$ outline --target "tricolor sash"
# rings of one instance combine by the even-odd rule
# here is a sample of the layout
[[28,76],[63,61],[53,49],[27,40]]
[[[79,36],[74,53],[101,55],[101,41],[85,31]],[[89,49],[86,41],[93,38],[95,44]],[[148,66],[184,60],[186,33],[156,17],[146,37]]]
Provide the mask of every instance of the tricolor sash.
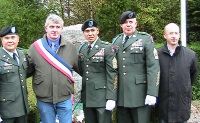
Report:
[[72,76],[72,70],[68,64],[57,54],[50,48],[46,41],[42,38],[34,42],[34,46],[40,55],[50,64],[55,68],[58,70],[71,80],[72,83],[74,83],[74,80]]

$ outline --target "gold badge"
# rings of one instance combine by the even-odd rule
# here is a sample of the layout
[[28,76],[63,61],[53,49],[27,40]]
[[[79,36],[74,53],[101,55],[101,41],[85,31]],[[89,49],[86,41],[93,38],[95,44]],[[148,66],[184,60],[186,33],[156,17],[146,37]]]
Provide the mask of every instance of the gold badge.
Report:
[[153,54],[154,54],[155,59],[158,59],[158,54],[156,49],[154,48]]
[[116,90],[118,85],[117,82],[118,84],[118,75],[115,75],[114,80],[113,86],[113,90]]
[[156,86],[158,86],[160,82],[160,70],[157,75]]
[[113,67],[115,69],[119,68],[118,67],[117,59],[114,57],[112,61]]
[[78,93],[77,92],[77,88],[75,83],[74,85],[74,94]]

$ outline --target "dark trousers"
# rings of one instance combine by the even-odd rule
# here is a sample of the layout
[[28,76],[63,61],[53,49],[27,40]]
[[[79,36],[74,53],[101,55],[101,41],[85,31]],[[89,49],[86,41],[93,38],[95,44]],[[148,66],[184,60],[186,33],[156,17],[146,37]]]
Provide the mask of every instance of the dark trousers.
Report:
[[111,111],[105,110],[105,107],[100,108],[92,107],[85,107],[85,105],[83,105],[83,109],[85,118],[85,123],[111,123],[112,121],[112,115]]
[[[28,123],[27,119],[27,115],[24,115],[24,116],[12,118],[4,119],[2,118],[3,121],[0,123]],[[13,110],[14,110],[14,109],[13,108]]]
[[150,106],[146,106],[133,108],[128,108],[120,106],[118,106],[117,109],[117,117],[118,123],[150,123],[151,109],[151,107]]
[[158,122],[161,123],[187,123],[187,121],[181,122],[169,122],[162,119]]

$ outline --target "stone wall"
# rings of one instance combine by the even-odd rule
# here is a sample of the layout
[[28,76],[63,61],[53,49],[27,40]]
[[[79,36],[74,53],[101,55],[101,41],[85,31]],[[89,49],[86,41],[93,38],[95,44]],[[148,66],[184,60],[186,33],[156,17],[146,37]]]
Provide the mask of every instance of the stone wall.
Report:
[[[76,24],[78,25],[67,26],[69,27],[64,27],[62,34],[64,37],[65,38],[69,41],[73,43],[74,43],[77,48],[78,50],[78,48],[81,43],[82,42],[86,40],[81,29],[82,24]],[[73,72],[73,76],[75,81],[76,91],[77,91],[75,95],[74,94],[75,98],[75,103],[77,103],[80,99],[80,94],[82,83],[82,79],[80,75],[75,72]]]

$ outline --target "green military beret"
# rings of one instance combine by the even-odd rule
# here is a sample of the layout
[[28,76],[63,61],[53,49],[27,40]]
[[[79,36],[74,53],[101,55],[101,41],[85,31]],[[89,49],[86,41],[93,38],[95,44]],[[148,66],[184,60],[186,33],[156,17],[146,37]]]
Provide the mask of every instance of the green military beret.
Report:
[[126,20],[127,19],[136,18],[135,12],[129,11],[125,11],[127,12],[123,12],[120,17],[120,24],[123,24]]
[[90,20],[86,20],[83,24],[81,28],[81,29],[83,32],[86,28],[91,27],[97,27],[97,22],[93,20],[89,19]]
[[4,37],[5,35],[18,34],[18,31],[16,27],[14,26],[9,26],[2,28],[2,30],[0,32],[0,37]]

